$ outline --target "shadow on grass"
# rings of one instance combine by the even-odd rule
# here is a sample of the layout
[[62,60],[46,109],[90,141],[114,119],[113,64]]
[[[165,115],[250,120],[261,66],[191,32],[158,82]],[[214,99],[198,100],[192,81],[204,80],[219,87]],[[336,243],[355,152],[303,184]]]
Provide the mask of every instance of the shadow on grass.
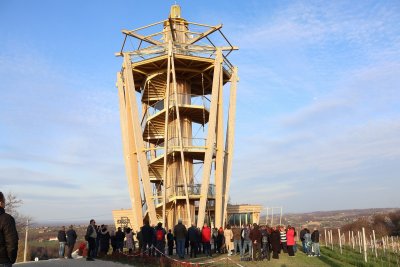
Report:
[[317,258],[321,261],[332,267],[342,267],[343,265],[344,264],[340,264],[336,262],[330,258],[322,256]]

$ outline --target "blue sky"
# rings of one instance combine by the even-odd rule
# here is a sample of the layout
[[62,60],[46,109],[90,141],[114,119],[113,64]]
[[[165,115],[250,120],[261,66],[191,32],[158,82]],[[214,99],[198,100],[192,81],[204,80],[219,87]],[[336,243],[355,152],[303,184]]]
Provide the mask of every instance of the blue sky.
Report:
[[[239,69],[240,80],[238,92],[237,123],[234,164],[231,187],[232,203],[254,203],[269,206],[283,206],[285,212],[292,212],[360,208],[399,207],[398,190],[400,183],[400,1],[235,1],[178,1],[182,8],[182,16],[191,21],[209,24],[224,24],[223,31],[232,43],[241,48],[229,58]],[[165,19],[174,1],[17,1],[5,0],[0,2],[0,190],[13,192],[26,202],[20,212],[33,216],[38,221],[58,221],[95,218],[99,220],[111,219],[111,210],[129,207],[127,184],[123,162],[117,92],[115,85],[116,72],[120,69],[122,59],[114,57],[123,42],[122,29],[132,29]]]

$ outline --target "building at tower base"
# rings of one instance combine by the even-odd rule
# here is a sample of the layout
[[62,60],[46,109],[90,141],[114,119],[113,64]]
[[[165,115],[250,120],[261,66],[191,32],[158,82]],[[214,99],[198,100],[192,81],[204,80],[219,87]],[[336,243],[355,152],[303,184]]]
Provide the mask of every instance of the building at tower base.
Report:
[[[228,204],[227,209],[227,220],[226,224],[233,225],[241,227],[244,225],[256,223],[259,224],[260,222],[260,214],[263,208],[261,205],[251,205],[247,204],[237,205],[232,205]],[[134,221],[134,215],[131,209],[122,209],[118,210],[113,210],[112,213],[115,227],[129,228],[133,228],[132,222]],[[216,227],[212,221],[210,227]],[[173,226],[169,228],[173,229]]]

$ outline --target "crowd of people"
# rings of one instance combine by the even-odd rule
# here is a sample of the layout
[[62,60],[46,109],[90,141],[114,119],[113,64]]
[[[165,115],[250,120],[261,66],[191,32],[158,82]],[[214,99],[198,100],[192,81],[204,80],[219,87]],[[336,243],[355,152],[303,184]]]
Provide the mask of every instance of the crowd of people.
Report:
[[[180,219],[173,229],[166,230],[161,223],[151,226],[147,220],[136,234],[132,229],[118,227],[116,231],[109,231],[107,225],[97,226],[95,221],[91,220],[86,232],[85,238],[88,243],[88,253],[87,260],[90,261],[97,257],[101,257],[109,253],[122,253],[126,247],[126,253],[132,253],[136,250],[137,254],[157,257],[174,255],[174,247],[178,258],[183,259],[187,256],[195,259],[200,253],[210,258],[214,254],[240,255],[240,259],[244,261],[254,260],[256,261],[278,259],[281,253],[287,253],[289,257],[294,257],[297,251],[295,227],[289,226],[279,226],[275,227],[261,226],[255,223],[242,226],[242,227],[229,225],[225,228],[212,228],[205,224],[200,230],[194,223],[187,229]],[[306,228],[300,231],[299,239],[302,243],[302,251],[309,256],[320,256],[319,243],[319,233],[316,227],[312,233]],[[67,233],[64,228],[59,232],[60,248],[60,257],[63,257],[65,243],[70,248],[76,242],[76,234],[71,225]],[[68,258],[71,257],[72,250],[68,250]]]

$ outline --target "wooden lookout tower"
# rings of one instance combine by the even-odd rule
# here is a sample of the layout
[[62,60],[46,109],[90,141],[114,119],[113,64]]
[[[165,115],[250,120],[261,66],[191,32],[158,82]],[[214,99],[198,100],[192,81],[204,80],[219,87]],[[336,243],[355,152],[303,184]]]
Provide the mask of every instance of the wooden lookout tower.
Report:
[[[134,221],[130,223],[136,231],[146,218],[152,225],[161,222],[170,229],[181,219],[186,226],[196,222],[200,228],[205,221],[217,227],[223,226],[226,219],[233,154],[236,103],[237,69],[226,58],[236,47],[232,46],[221,31],[222,25],[212,26],[190,22],[182,18],[179,5],[173,5],[168,19],[133,30],[123,30],[124,40],[121,51],[115,54],[123,58],[122,70],[117,73],[117,77],[124,158]],[[224,91],[229,89],[229,93],[224,101]]]

